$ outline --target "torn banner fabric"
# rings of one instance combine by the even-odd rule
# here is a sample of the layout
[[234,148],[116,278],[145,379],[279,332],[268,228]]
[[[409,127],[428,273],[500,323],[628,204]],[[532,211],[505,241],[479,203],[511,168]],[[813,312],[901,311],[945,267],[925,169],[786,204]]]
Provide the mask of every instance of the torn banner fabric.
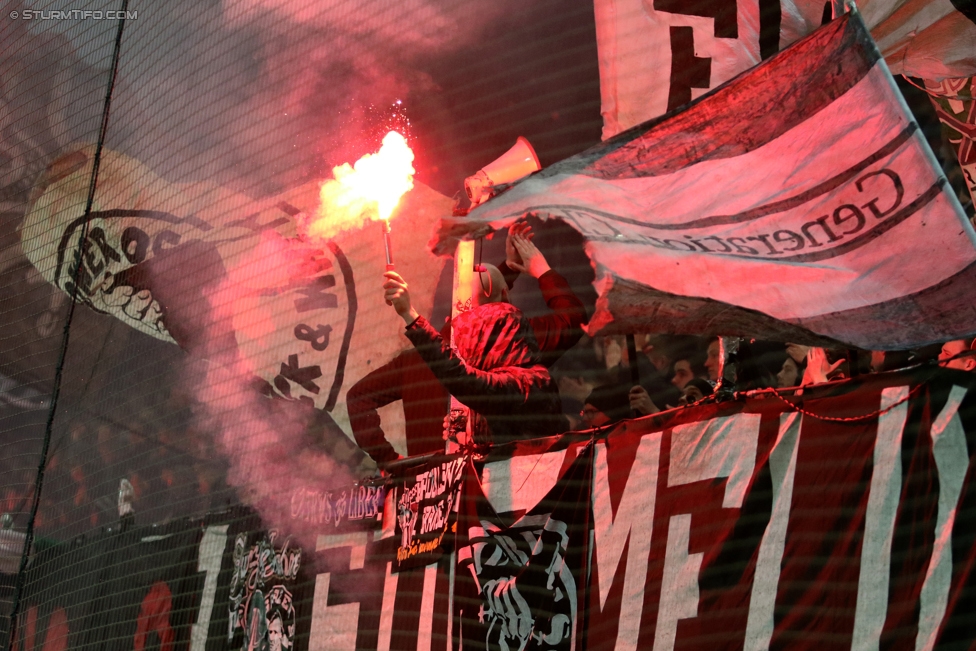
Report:
[[524,180],[464,218],[445,221],[435,249],[449,251],[454,238],[478,236],[505,227],[528,212],[565,221],[584,236],[599,296],[589,333],[649,332],[739,335],[798,342],[836,341],[869,349],[899,349],[976,334],[976,236],[935,162],[860,17],[852,14],[831,23],[676,114],[641,125]]

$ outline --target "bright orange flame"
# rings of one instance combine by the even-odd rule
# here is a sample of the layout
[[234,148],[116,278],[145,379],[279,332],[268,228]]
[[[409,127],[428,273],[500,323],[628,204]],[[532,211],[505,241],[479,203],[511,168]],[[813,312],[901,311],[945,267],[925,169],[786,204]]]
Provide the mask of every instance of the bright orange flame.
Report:
[[403,136],[392,130],[384,138],[380,149],[377,153],[364,155],[351,167],[347,162],[333,169],[333,178],[323,183],[320,192],[320,204],[315,216],[308,225],[308,235],[327,239],[342,231],[362,226],[369,219],[379,219],[388,220],[404,194],[413,188],[413,165],[414,155]]

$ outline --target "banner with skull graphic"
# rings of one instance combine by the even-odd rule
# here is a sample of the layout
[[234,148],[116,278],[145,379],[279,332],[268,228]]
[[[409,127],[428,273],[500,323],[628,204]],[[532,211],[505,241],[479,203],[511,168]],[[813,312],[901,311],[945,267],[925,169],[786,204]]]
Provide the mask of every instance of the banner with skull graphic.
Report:
[[546,649],[572,651],[582,648],[585,568],[590,531],[589,500],[592,472],[593,445],[587,445],[580,452],[576,460],[541,501],[526,513],[497,514],[484,494],[473,465],[468,463],[459,522],[457,582],[455,588],[455,615],[460,624],[458,635],[464,649]]
[[[371,223],[339,233],[326,242],[299,238],[297,223],[319,207],[319,182],[312,182],[266,200],[256,200],[227,188],[205,183],[170,183],[133,157],[103,149],[96,175],[94,145],[67,152],[50,163],[32,190],[29,210],[20,229],[22,250],[43,278],[93,310],[107,314],[156,339],[175,344],[194,355],[233,369],[237,375],[256,378],[255,389],[274,398],[307,403],[329,413],[348,432],[343,395],[349,385],[409,345],[379,289],[385,262],[380,224]],[[452,201],[419,183],[403,200],[392,224],[398,267],[411,278],[411,294],[418,311],[430,315],[443,261],[427,250],[426,242],[436,220],[450,211]],[[87,197],[96,178],[89,211]]]

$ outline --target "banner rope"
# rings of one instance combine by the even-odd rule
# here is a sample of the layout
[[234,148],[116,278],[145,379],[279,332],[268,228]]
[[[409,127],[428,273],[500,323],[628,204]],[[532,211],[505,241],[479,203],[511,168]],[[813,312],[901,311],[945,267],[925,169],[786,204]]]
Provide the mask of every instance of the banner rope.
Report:
[[794,410],[802,414],[819,420],[831,422],[859,422],[874,419],[884,414],[913,397],[924,384],[920,382],[908,392],[904,397],[893,403],[884,409],[877,410],[864,415],[848,417],[833,417],[817,414],[805,409],[797,404],[792,402],[784,396],[780,394],[776,388],[770,388],[769,391],[780,400],[789,406]]

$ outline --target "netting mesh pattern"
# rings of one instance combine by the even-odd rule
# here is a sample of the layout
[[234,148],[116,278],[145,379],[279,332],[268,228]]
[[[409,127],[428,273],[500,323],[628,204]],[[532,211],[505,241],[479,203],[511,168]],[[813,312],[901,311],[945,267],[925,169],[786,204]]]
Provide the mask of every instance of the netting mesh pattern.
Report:
[[[202,535],[189,521],[245,503],[289,507],[295,475],[318,487],[341,485],[370,472],[371,463],[350,441],[340,393],[335,418],[302,400],[254,408],[264,397],[238,375],[218,371],[227,360],[229,327],[215,326],[210,307],[222,275],[244,258],[257,261],[259,276],[277,263],[257,252],[263,230],[294,236],[294,212],[314,208],[317,183],[330,176],[332,167],[374,151],[390,126],[407,131],[419,182],[448,197],[461,189],[461,180],[525,135],[547,164],[583,149],[599,139],[599,93],[592,7],[588,2],[500,3],[477,7],[452,3],[251,2],[2,2],[0,29],[0,341],[0,512],[4,513],[0,599],[1,643],[6,646],[10,611],[18,594],[22,645],[59,644],[57,630],[75,630],[100,607],[86,597],[90,612],[46,610],[46,591],[84,593],[105,577],[129,575],[143,588],[138,569],[109,571],[112,556],[164,568],[199,540],[160,547],[175,559],[123,551],[146,533],[118,539],[120,483],[126,481],[134,528],[183,521],[184,538]],[[24,537],[31,536],[34,554],[29,573],[20,574]],[[100,590],[98,599],[128,600],[124,593]],[[190,631],[179,629],[172,641],[188,644]],[[586,262],[574,274],[585,291]],[[504,256],[497,244],[485,248],[487,257]],[[274,361],[287,367],[290,352],[284,349]]]
[[[0,1],[0,515],[0,648],[61,650],[70,647],[209,649],[263,639],[273,650],[309,647],[308,632],[324,634],[312,613],[313,594],[322,587],[300,554],[348,546],[353,556],[323,561],[356,569],[356,549],[384,545],[363,532],[375,527],[383,494],[346,488],[377,468],[352,441],[344,397],[351,384],[408,345],[380,295],[382,264],[379,231],[314,247],[299,237],[300,225],[317,207],[319,186],[335,166],[375,151],[391,127],[403,131],[414,151],[417,188],[405,199],[410,215],[392,223],[400,268],[424,288],[430,319],[439,326],[450,309],[450,272],[425,249],[437,215],[449,213],[464,179],[526,136],[545,166],[585,149],[601,138],[600,94],[593,6],[588,0],[516,2],[229,0],[138,0],[23,3]],[[592,271],[576,235],[558,224],[538,225],[536,242],[585,303],[593,305]],[[530,316],[546,310],[537,288],[523,278],[512,288],[512,297]],[[230,595],[231,605],[208,622],[197,618],[214,594]],[[504,243],[498,238],[479,244],[478,257],[495,263],[505,258]],[[382,414],[401,455],[407,452],[393,410]],[[343,590],[376,597],[384,587],[349,579]],[[403,574],[400,594],[420,598],[411,588],[423,571]],[[282,531],[274,513],[285,513],[296,530]],[[20,624],[15,638],[9,637],[13,609]]]

